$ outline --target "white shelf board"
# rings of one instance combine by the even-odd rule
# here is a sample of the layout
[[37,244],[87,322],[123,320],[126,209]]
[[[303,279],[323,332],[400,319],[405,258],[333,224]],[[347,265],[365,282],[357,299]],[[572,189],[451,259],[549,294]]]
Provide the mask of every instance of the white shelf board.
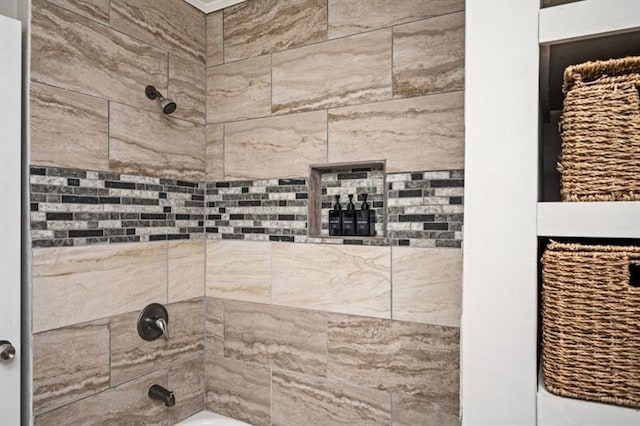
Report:
[[563,237],[591,237],[614,238],[640,238],[640,200],[631,202],[539,202],[537,206],[537,232],[538,236]]
[[640,29],[640,0],[583,0],[567,4],[541,9],[539,15],[539,43],[543,45],[567,42],[581,39],[632,31]]
[[640,425],[640,410],[632,408],[613,405],[558,396],[549,392],[544,385],[542,372],[540,370],[537,397],[537,426],[634,426]]

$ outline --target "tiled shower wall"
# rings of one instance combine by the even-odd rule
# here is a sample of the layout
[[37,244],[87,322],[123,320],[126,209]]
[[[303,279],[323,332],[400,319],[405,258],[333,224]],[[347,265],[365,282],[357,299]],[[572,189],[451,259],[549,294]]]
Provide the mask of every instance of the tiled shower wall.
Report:
[[[205,15],[184,2],[171,0],[114,0],[110,1],[32,0],[30,197],[31,201],[33,357],[34,416],[36,425],[117,424],[172,424],[204,408],[203,394],[204,348],[204,244],[202,231],[205,165]],[[136,333],[137,313],[149,302],[165,303],[169,311],[171,340],[143,341]],[[158,104],[145,98],[144,88],[151,83],[176,101],[180,108],[169,118],[160,113]],[[178,403],[171,411],[146,396],[149,385],[157,383],[176,391]]]
[[[173,423],[204,407],[257,424],[457,424],[463,182],[463,2],[428,0],[251,0],[205,17],[185,2],[169,0],[114,0],[110,1],[34,0],[32,21],[31,176],[33,261],[34,409],[36,424],[114,423],[125,417],[135,423]],[[308,201],[304,196],[309,164],[386,160],[387,240],[314,240],[306,236]],[[134,328],[138,311],[149,302],[168,303],[172,336],[169,342],[142,342]],[[178,102],[178,111],[168,118],[142,92],[149,83]],[[147,398],[146,391],[153,381],[176,391],[177,406],[169,410]],[[268,187],[298,187],[293,191],[266,191]]]
[[[207,16],[207,272],[206,405],[209,409],[259,425],[341,424],[458,425],[459,355],[459,329],[461,296],[464,126],[463,121],[464,1],[423,0],[251,0]],[[309,165],[329,163],[372,162],[385,159],[388,224],[386,239],[310,238],[306,230]]]

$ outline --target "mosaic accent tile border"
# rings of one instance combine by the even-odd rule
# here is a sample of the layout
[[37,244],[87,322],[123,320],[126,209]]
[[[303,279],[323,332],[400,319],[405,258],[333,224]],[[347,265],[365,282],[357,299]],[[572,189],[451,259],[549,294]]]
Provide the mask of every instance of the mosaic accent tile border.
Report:
[[32,247],[77,246],[92,244],[203,238],[204,226],[204,189],[202,184],[191,182],[104,172],[89,171],[60,168],[31,166],[30,171],[30,207]]
[[[368,171],[366,175],[351,171],[340,179],[329,174],[326,181],[331,183],[323,193],[322,208],[329,210],[333,192],[344,194],[376,191],[372,203],[379,211],[379,220],[383,222],[382,205],[384,198],[381,193],[387,189],[388,217],[386,238],[382,228],[378,228],[378,236],[373,238],[333,237],[326,236],[314,237],[307,235],[308,193],[307,178],[212,182],[207,184],[207,203],[205,227],[208,239],[241,239],[257,241],[282,241],[302,243],[346,244],[365,245],[398,245],[422,247],[445,247],[458,248],[462,245],[463,199],[464,172],[461,170],[387,174],[385,181],[380,180],[377,172]],[[346,205],[346,197],[341,197],[343,209]],[[322,227],[326,229],[326,218]]]
[[464,170],[453,170],[451,171],[435,171],[391,174],[387,175],[388,193],[388,216],[387,235],[394,245],[426,247],[443,247],[458,248],[462,246],[464,180]]
[[[79,246],[91,244],[137,242],[182,239],[232,239],[305,243],[372,245],[381,246],[392,245],[459,248],[462,244],[464,171],[460,170],[384,174],[378,169],[328,172],[322,179],[322,213],[330,208],[334,193],[342,193],[341,204],[346,207],[346,194],[368,192],[371,206],[377,210],[377,236],[372,238],[350,237],[308,236],[309,191],[307,178],[199,183],[114,173],[32,166],[30,170],[32,247]],[[387,217],[386,236],[384,226],[384,191],[386,191]],[[360,196],[355,208],[363,202]]]

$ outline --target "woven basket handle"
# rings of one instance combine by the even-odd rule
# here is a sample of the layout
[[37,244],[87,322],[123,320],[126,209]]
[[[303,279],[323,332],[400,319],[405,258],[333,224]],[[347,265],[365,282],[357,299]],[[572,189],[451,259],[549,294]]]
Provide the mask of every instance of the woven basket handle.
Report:
[[579,87],[586,83],[594,81],[605,76],[610,77],[636,73],[640,73],[640,56],[629,57],[604,61],[593,61],[567,67],[564,72],[563,94],[575,87]]
[[640,291],[640,256],[636,258],[634,257],[629,258],[629,284],[632,290]]

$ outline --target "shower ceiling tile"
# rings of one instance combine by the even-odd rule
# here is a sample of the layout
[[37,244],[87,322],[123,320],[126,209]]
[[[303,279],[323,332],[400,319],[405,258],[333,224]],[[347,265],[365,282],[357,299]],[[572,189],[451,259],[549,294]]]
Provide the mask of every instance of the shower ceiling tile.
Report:
[[246,0],[184,0],[188,3],[206,13],[213,12],[236,4],[244,2]]

